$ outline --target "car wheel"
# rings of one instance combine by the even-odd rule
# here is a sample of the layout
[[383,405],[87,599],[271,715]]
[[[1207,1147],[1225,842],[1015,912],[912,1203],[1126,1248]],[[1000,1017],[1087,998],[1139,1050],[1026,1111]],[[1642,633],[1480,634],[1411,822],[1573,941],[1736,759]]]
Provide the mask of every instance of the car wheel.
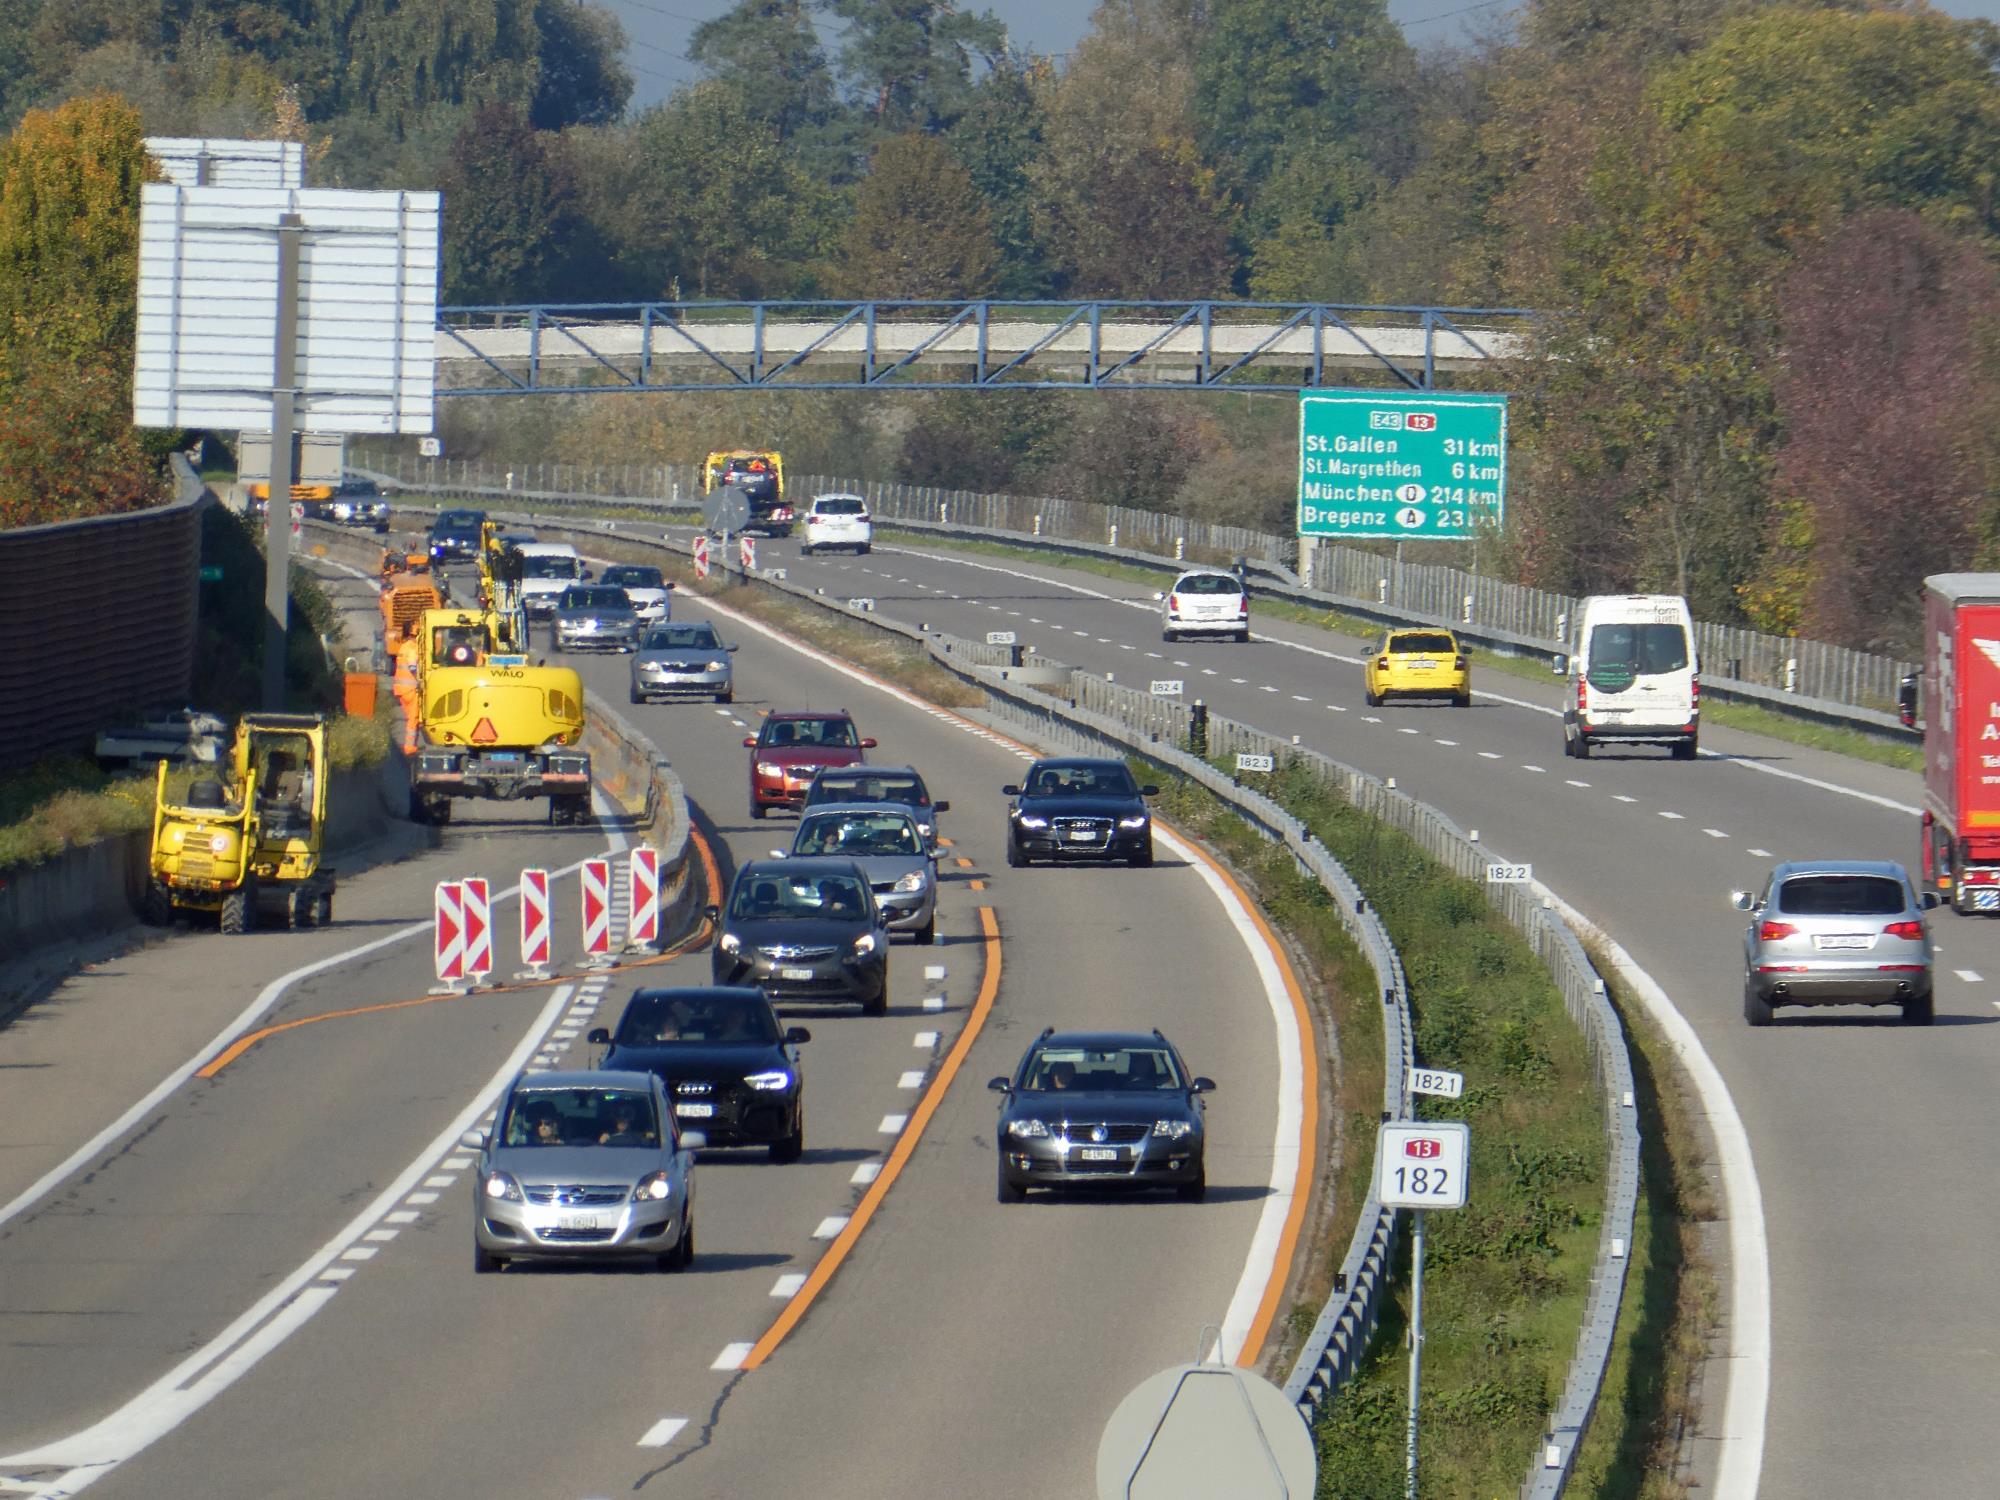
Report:
[[882,1016],[888,1013],[888,979],[885,971],[880,989],[872,998],[862,1001],[862,1013],[871,1016]]
[[629,701],[635,705],[644,702],[644,697],[635,686],[629,689]]
[[871,544],[863,543],[856,548],[856,556],[866,556],[870,554],[872,549]]
[[1471,706],[1471,695],[1469,690],[1453,696],[1453,706],[1460,708],[1467,708]]
[[1150,838],[1140,851],[1135,853],[1128,858],[1128,865],[1132,867],[1151,867],[1154,862],[1154,850]]
[[733,704],[733,689],[715,694],[715,702],[718,704]]
[[497,1256],[487,1251],[475,1242],[473,1253],[473,1269],[476,1274],[489,1274],[501,1271],[504,1267],[504,1262]]
[[173,919],[172,897],[166,887],[158,882],[150,882],[144,897],[142,915],[146,924],[161,927],[170,925]]
[[660,1270],[670,1273],[681,1273],[692,1265],[694,1257],[694,1228],[691,1212],[684,1219],[680,1236],[674,1249],[658,1257],[657,1264]]
[[1927,990],[1921,995],[1902,1002],[1902,1018],[1904,1023],[1910,1025],[1931,1025],[1934,1021],[1934,992]]
[[1026,1189],[1010,1180],[1003,1168],[997,1175],[996,1192],[997,1201],[1003,1204],[1019,1204],[1026,1200]]
[[1697,759],[1698,750],[1698,741],[1693,738],[1675,742],[1672,747],[1672,759],[1685,761]]
[[1590,759],[1591,747],[1589,741],[1579,733],[1574,742],[1574,756],[1581,761]]
[[313,926],[314,910],[314,897],[309,887],[301,886],[293,889],[288,895],[286,901],[286,916],[288,926],[294,929],[305,929]]
[[256,911],[254,882],[246,881],[244,885],[224,898],[220,910],[219,925],[222,933],[232,935],[244,934],[254,928]]
[[763,820],[767,810],[764,805],[753,801],[750,805],[749,815],[752,820]]
[[1007,862],[1010,867],[1017,868],[1025,868],[1030,862],[1015,840],[1010,837],[1008,842],[1007,853]]
[[792,1132],[780,1140],[770,1143],[768,1150],[770,1160],[774,1163],[793,1163],[800,1159],[804,1150],[805,1124],[802,1106]]
[[1251,640],[1251,631],[1247,628],[1237,632],[1235,638],[1238,643],[1248,644]]
[[1162,633],[1162,640],[1166,643],[1177,643],[1179,638],[1177,632],[1170,629],[1165,629]]
[[329,891],[322,891],[315,902],[314,921],[315,925],[322,927],[330,926],[333,921],[333,893]]
[[1183,1202],[1200,1202],[1206,1197],[1205,1165],[1197,1170],[1194,1180],[1178,1184],[1175,1189],[1177,1197]]
[[1770,1002],[1760,997],[1751,983],[1746,979],[1743,1000],[1743,1009],[1746,1022],[1752,1026],[1769,1026],[1773,1021],[1775,1008]]
[[914,942],[918,945],[930,946],[936,943],[936,924],[935,911],[932,916],[922,927],[913,929],[912,933]]
[[1374,691],[1364,689],[1364,700],[1367,706],[1374,707],[1380,707],[1383,701],[1382,696]]

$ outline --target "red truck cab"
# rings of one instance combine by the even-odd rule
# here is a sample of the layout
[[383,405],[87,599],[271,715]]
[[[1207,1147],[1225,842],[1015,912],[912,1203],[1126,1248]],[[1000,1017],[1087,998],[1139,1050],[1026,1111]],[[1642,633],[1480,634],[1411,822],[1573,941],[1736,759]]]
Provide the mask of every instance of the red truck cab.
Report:
[[1925,579],[1925,638],[1921,693],[1925,759],[1922,828],[1922,882],[1962,913],[2000,913],[2000,573],[1951,573]]
[[865,762],[865,752],[876,747],[876,739],[860,737],[851,716],[843,710],[836,712],[800,711],[773,712],[766,717],[758,734],[744,738],[744,746],[749,749],[749,811],[752,819],[762,819],[769,810],[796,810],[802,806],[814,775],[823,767],[856,765]]

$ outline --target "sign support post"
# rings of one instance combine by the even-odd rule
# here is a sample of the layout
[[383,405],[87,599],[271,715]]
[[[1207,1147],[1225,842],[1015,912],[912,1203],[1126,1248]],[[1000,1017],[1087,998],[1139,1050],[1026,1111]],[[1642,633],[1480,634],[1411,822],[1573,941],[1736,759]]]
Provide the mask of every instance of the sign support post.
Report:
[[1409,1400],[1406,1441],[1406,1467],[1405,1500],[1417,1500],[1420,1371],[1423,1338],[1422,1307],[1426,1211],[1420,1207],[1412,1211],[1412,1311],[1410,1333]]
[[304,220],[296,213],[280,214],[277,227],[277,287],[272,404],[271,457],[265,520],[266,589],[262,699],[266,711],[282,711],[286,706],[286,664],[288,635],[291,492],[294,479],[293,451],[300,252]]

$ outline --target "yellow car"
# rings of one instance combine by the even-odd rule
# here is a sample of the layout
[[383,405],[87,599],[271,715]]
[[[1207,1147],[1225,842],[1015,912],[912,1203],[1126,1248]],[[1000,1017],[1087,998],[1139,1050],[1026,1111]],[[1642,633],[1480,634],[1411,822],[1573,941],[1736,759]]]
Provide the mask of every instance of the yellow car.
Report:
[[1459,708],[1471,704],[1468,660],[1451,631],[1439,629],[1389,630],[1364,664],[1365,696],[1369,706],[1380,706],[1387,697],[1447,697]]

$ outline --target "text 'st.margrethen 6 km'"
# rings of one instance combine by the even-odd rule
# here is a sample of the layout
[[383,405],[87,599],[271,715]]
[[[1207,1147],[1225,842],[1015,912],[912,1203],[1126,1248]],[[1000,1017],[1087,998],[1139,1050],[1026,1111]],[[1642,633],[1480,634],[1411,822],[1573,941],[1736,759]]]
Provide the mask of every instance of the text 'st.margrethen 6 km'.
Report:
[[1469,538],[1481,531],[1497,531],[1503,520],[1506,455],[1506,397],[1428,393],[1308,392],[1300,400],[1298,527],[1300,536],[1413,539]]

